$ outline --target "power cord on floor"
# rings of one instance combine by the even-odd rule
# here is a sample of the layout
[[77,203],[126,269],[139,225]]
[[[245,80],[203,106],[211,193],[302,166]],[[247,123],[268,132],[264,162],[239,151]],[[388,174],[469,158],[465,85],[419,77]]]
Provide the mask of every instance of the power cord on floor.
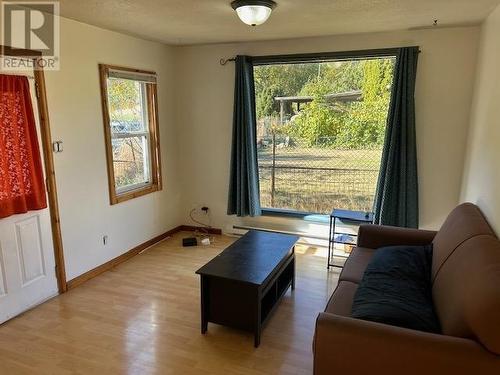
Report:
[[190,219],[196,224],[200,226],[200,228],[196,229],[193,233],[194,236],[201,239],[208,238],[212,245],[215,241],[215,237],[210,234],[210,230],[212,227],[210,221],[209,207],[201,207],[201,211],[205,212],[205,213],[208,218],[208,224],[201,221],[195,218],[194,215],[198,210],[196,207],[192,209],[189,214]]

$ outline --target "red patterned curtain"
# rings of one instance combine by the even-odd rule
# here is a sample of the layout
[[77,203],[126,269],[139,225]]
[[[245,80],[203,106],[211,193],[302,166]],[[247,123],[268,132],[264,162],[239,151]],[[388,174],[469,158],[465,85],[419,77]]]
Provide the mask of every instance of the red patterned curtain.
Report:
[[0,218],[33,210],[43,209],[47,207],[43,174],[32,104],[28,79],[22,76],[4,75],[0,74]]

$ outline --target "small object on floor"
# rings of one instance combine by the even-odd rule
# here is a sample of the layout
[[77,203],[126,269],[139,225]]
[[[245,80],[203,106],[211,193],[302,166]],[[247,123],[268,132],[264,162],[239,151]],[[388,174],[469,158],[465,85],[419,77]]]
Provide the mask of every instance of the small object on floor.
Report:
[[182,240],[183,246],[184,247],[198,246],[197,245],[197,239],[195,237],[191,237],[189,238],[185,238]]
[[210,245],[211,241],[210,243],[210,238],[206,237],[202,239],[201,242],[202,245],[206,246]]

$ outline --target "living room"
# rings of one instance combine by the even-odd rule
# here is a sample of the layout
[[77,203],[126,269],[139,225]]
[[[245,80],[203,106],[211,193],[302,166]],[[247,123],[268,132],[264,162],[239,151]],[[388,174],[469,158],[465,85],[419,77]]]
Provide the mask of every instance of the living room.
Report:
[[[215,1],[127,1],[75,2],[63,0],[43,5],[2,1],[2,16],[24,10],[53,19],[54,62],[33,50],[31,55],[18,51],[43,49],[14,37],[20,20],[2,18],[2,76],[27,84],[39,146],[31,146],[33,173],[41,182],[39,201],[29,206],[8,203],[0,194],[0,315],[0,373],[178,373],[323,374],[337,371],[414,374],[433,370],[423,364],[434,363],[435,373],[496,373],[500,368],[499,291],[485,286],[499,280],[499,248],[494,242],[466,260],[474,270],[446,282],[446,290],[479,284],[484,289],[463,291],[477,298],[472,308],[462,311],[462,295],[432,290],[440,334],[363,320],[360,324],[323,318],[332,294],[362,282],[364,269],[354,270],[356,247],[374,249],[394,245],[423,246],[435,241],[433,262],[454,258],[444,250],[443,231],[474,250],[466,235],[496,237],[500,223],[498,127],[498,76],[500,21],[499,0],[465,1],[311,1],[285,0],[248,2]],[[308,115],[327,114],[329,119],[363,104],[368,92],[362,84],[317,93],[307,84],[333,73],[353,70],[383,59],[392,59],[390,84],[378,85],[385,99],[382,136],[365,147],[336,145],[337,133],[322,133],[307,146],[292,127]],[[262,327],[246,329],[219,311],[202,309],[203,295],[200,279],[237,277],[219,273],[241,270],[242,259],[223,258],[236,265],[227,268],[210,262],[241,250],[245,239],[250,242],[246,256],[284,249],[275,265],[270,255],[257,270],[270,270],[260,281],[241,280],[260,287],[271,310]],[[348,181],[337,177],[339,149],[349,155],[362,148],[377,154],[376,172],[361,204],[349,195],[341,204],[331,197]],[[117,115],[128,121],[130,113],[115,102],[113,82],[136,82],[139,88],[144,128],[125,131],[114,123]],[[131,150],[148,145],[147,157],[137,164],[147,179],[121,186],[116,144],[135,137],[141,140]],[[293,92],[280,91],[284,79],[303,73],[279,73],[276,83],[258,69],[293,66],[311,74]],[[339,217],[339,232],[347,232],[348,245],[336,244],[329,220],[332,209],[365,212],[369,218],[358,222]],[[221,306],[234,313],[246,292],[223,293],[207,289],[205,304]],[[263,19],[248,21],[243,5],[267,8]],[[14,163],[13,154],[0,153],[0,170],[8,171]],[[393,181],[396,197],[384,199],[382,181]],[[13,63],[30,60],[45,64],[42,70]],[[396,232],[372,232],[367,223],[382,228],[397,226]],[[268,289],[276,287],[280,298],[266,299]],[[300,179],[304,167],[318,174]],[[360,69],[357,82],[366,82],[366,70]],[[434,282],[444,263],[430,271]],[[8,111],[2,111],[2,126],[8,126]],[[319,161],[315,165],[299,163],[307,158]],[[341,100],[360,91],[351,103]],[[474,325],[479,315],[488,325]],[[195,241],[196,246],[183,246],[183,240]],[[396,221],[382,215],[390,210]],[[495,264],[476,264],[483,258]],[[260,94],[279,87],[268,97]],[[280,175],[285,167],[296,172]],[[263,236],[251,241],[252,232]],[[128,150],[118,156],[130,159]],[[355,188],[360,180],[348,180]],[[477,273],[488,279],[475,280]]]

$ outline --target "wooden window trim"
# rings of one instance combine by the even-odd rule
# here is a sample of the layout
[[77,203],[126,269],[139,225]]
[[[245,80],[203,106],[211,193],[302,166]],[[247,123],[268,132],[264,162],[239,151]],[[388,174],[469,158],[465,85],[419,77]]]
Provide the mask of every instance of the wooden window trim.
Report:
[[108,100],[107,79],[109,70],[116,70],[153,75],[157,76],[155,72],[104,64],[99,64],[101,97],[106,151],[108,179],[108,185],[110,200],[110,204],[114,205],[132,199],[162,190],[161,162],[158,111],[157,94],[157,84],[146,83],[147,106],[148,118],[151,167],[151,183],[146,186],[121,193],[118,193],[115,186],[115,178],[113,164],[112,141]]

